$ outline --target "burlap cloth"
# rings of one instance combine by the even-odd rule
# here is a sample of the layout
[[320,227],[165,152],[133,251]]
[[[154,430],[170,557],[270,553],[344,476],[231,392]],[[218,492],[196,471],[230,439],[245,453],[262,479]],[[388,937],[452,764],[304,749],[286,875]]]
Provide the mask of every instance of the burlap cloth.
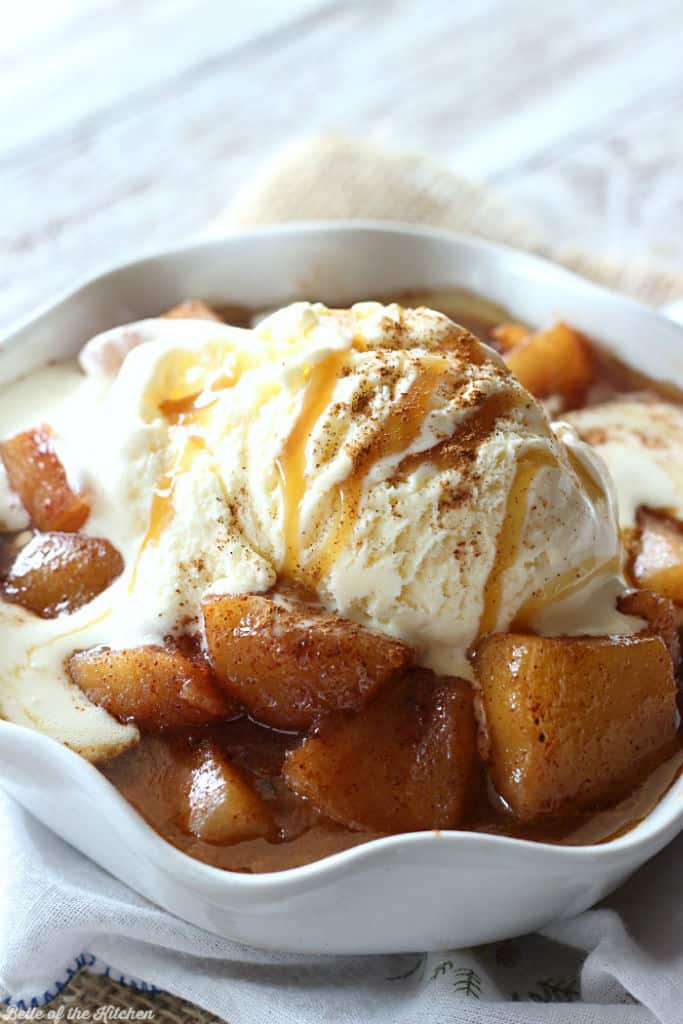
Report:
[[[571,240],[548,238],[530,215],[513,209],[493,192],[462,179],[418,152],[389,152],[358,140],[325,137],[292,145],[264,167],[210,226],[210,233],[237,226],[244,227],[290,220],[337,220],[363,218],[421,223],[477,235],[546,255],[582,275],[658,306],[683,295],[683,274],[657,268],[644,253],[639,261],[616,254],[587,252],[571,245]],[[76,1007],[93,1015],[99,1007],[110,1006],[128,1010],[153,1010],[155,1024],[178,1024],[185,1021],[208,1022],[219,1020],[213,1014],[166,993],[142,993],[104,976],[80,972],[65,987],[49,1009]]]

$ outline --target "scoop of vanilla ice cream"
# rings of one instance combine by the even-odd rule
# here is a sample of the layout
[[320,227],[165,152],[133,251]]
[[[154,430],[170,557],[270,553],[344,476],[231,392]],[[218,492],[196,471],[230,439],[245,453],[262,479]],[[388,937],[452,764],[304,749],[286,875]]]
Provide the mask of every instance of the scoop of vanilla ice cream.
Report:
[[[632,621],[615,613],[619,548],[612,495],[602,467],[568,427],[556,435],[541,408],[509,373],[497,355],[439,313],[367,303],[342,311],[299,302],[264,319],[251,332],[202,322],[147,321],[142,332],[148,341],[129,353],[111,389],[94,443],[101,456],[92,462],[102,503],[123,509],[114,539],[129,555],[129,602],[146,635],[198,625],[201,597],[208,592],[263,592],[285,577],[307,585],[330,610],[401,639],[417,649],[420,662],[438,672],[471,676],[466,653],[481,632],[517,625],[543,626],[545,616],[582,591],[579,631],[631,630]],[[607,584],[610,599],[588,603],[589,594],[604,595]]]
[[642,506],[668,511],[683,520],[683,467],[680,456],[683,446],[683,411],[680,406],[666,401],[645,396],[630,395],[568,414],[567,418],[585,441],[592,445],[606,464],[616,488],[620,527],[635,528],[638,509]]

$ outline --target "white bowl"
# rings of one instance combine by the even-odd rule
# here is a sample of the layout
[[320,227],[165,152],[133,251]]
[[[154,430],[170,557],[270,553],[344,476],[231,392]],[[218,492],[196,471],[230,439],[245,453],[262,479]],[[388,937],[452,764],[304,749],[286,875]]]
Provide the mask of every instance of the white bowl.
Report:
[[[218,934],[263,948],[318,953],[382,953],[467,946],[520,934],[581,911],[610,892],[683,829],[683,778],[677,782],[646,820],[625,835],[601,846],[562,847],[467,832],[417,833],[376,840],[295,870],[253,876],[228,873],[195,861],[163,841],[92,765],[48,737],[14,725],[0,722],[0,784],[47,826],[143,895],[177,915]],[[412,289],[456,286],[475,291],[508,308],[514,317],[536,324],[563,318],[652,376],[683,385],[683,329],[644,306],[592,285],[544,261],[491,244],[435,231],[372,224],[285,226],[233,235],[150,257],[100,275],[21,325],[0,343],[0,385],[46,361],[72,356],[93,333],[115,324],[153,314],[188,295],[267,308],[297,296],[339,304]]]

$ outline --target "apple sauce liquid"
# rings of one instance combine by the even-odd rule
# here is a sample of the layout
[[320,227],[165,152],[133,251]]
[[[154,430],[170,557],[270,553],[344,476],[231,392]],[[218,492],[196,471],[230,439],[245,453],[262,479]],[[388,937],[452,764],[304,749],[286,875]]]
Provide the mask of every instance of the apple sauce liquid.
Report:
[[[351,830],[320,815],[308,802],[289,791],[280,775],[285,752],[298,744],[303,737],[268,729],[245,718],[219,726],[143,737],[141,743],[100,767],[105,775],[161,836],[194,858],[220,868],[250,873],[277,871],[299,866],[379,837],[381,833]],[[279,840],[252,839],[225,846],[210,844],[190,835],[183,826],[181,798],[194,748],[206,737],[216,741],[272,809]],[[525,829],[509,815],[494,793],[488,792],[484,781],[474,797],[465,830],[491,833],[556,844],[581,845],[605,842],[630,829],[646,817],[677,778],[683,766],[683,745],[678,742],[643,782],[609,808],[558,818]]]

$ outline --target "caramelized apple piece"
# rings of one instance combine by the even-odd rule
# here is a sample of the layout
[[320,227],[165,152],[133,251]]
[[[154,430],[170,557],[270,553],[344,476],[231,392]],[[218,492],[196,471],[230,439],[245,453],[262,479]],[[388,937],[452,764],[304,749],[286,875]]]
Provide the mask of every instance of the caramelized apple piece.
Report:
[[134,326],[120,326],[99,334],[89,340],[80,351],[78,359],[81,369],[87,376],[96,377],[113,378],[118,374],[128,354],[144,342],[144,333]]
[[205,842],[218,845],[226,845],[243,840],[271,836],[275,830],[272,816],[265,802],[246,781],[238,769],[223,753],[217,743],[208,740],[201,743],[195,752],[185,793],[186,806],[179,820],[180,827]]
[[44,531],[75,532],[83,526],[89,515],[90,507],[85,497],[74,492],[70,486],[63,466],[54,448],[51,431],[48,426],[42,425],[19,434],[0,444],[0,456],[3,460],[11,487],[19,496],[35,528]]
[[520,323],[514,322],[509,322],[495,326],[490,332],[492,340],[495,346],[500,352],[505,353],[509,351],[524,340],[532,333],[528,327]]
[[44,618],[53,618],[62,613],[70,613],[87,603],[108,587],[123,570],[123,560],[117,549],[107,540],[74,533],[53,532],[44,534],[36,534],[19,552],[0,587],[0,591],[6,600],[19,604]]
[[671,658],[660,636],[552,638],[510,634],[495,634],[482,638],[474,657],[490,774],[495,787],[517,817],[526,823],[561,809],[566,812],[607,803],[620,797],[628,786],[636,784],[658,755],[662,757],[676,735],[676,695]]
[[170,309],[166,313],[162,314],[164,318],[173,319],[195,319],[208,320],[222,323],[223,319],[215,310],[202,300],[196,299],[189,299],[183,301]]
[[0,582],[4,580],[10,571],[13,564],[21,551],[31,537],[31,532],[27,530],[16,533],[14,533],[0,531]]
[[584,337],[563,323],[559,323],[545,331],[529,335],[505,353],[505,360],[510,370],[525,387],[537,398],[546,398],[556,395],[560,396],[566,409],[580,405],[595,375],[595,359],[589,343]]
[[293,611],[266,597],[244,595],[208,597],[203,604],[206,639],[214,669],[226,688],[260,721],[278,728],[302,730],[310,726],[322,713],[338,710],[357,710],[364,706],[393,675],[410,661],[411,652],[404,644],[368,630],[350,621],[303,606]]
[[155,730],[166,727],[196,726],[232,718],[239,714],[241,708],[216,684],[208,664],[174,647],[148,646],[118,650],[101,647],[76,653],[69,658],[68,667],[72,679],[93,702],[103,707],[121,721],[132,721],[143,730]]
[[625,614],[640,617],[648,623],[650,629],[661,636],[665,643],[672,659],[675,673],[679,670],[681,658],[681,647],[678,624],[678,617],[675,607],[667,598],[648,590],[638,590],[622,597],[619,601],[619,610]]
[[638,516],[639,538],[636,542],[636,553],[631,565],[631,573],[637,585],[654,591],[676,602],[683,603],[683,530],[680,525],[667,516],[643,510]]
[[102,765],[102,771],[128,800],[146,817],[158,832],[177,844],[177,830],[214,844],[227,844],[247,839],[269,836],[275,832],[268,805],[248,784],[245,777],[234,765],[214,738],[198,742],[196,735],[184,733],[143,734],[138,744]]
[[424,670],[411,670],[385,688],[363,712],[352,716],[339,713],[323,723],[319,731],[285,757],[284,777],[289,786],[327,816],[352,828],[393,832],[456,827],[463,822],[478,783],[475,724],[471,689],[467,682],[453,678],[439,678]]

